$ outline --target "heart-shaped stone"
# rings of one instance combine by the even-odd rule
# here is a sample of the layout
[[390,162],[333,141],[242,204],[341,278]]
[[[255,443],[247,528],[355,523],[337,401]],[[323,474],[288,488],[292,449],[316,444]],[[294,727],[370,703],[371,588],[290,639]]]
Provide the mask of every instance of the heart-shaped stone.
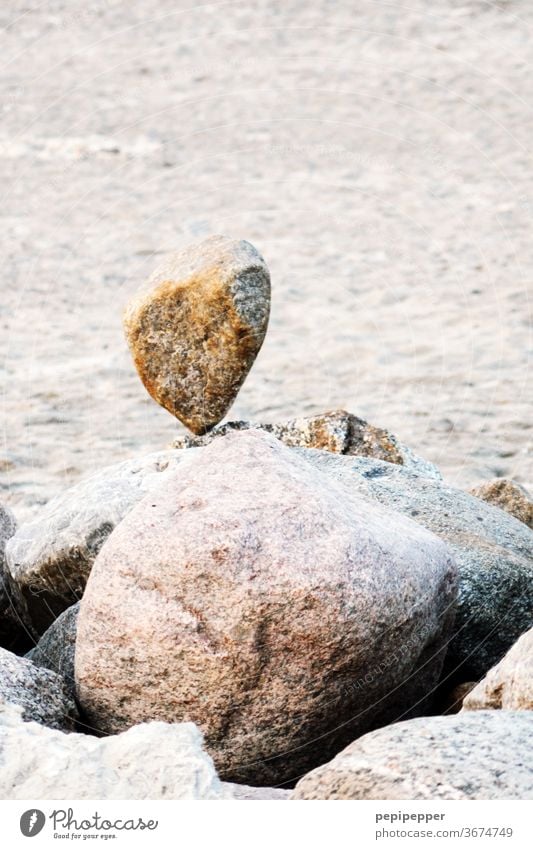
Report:
[[270,275],[264,259],[250,243],[213,235],[200,243],[169,256],[127,306],[124,317],[125,333],[138,373],[151,396],[195,433],[205,433],[222,419],[233,402],[260,349],[266,333],[270,309]]

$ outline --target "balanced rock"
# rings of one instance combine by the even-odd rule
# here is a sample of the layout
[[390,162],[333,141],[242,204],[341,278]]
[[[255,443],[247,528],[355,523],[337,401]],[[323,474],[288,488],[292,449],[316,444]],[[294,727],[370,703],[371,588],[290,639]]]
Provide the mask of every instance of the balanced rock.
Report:
[[216,775],[211,758],[203,750],[201,733],[192,723],[176,724],[152,723],[140,725],[122,734],[102,739],[78,733],[64,734],[30,722],[21,722],[20,714],[14,709],[0,709],[0,798],[5,799],[216,799],[233,799],[232,789],[223,785]]
[[77,621],[79,610],[79,602],[63,611],[42,636],[37,645],[25,656],[37,666],[52,670],[61,676],[70,692],[75,693],[74,664],[75,647],[77,630]]
[[233,402],[260,349],[267,329],[270,307],[270,276],[263,258],[250,243],[213,235],[201,243],[171,255],[156,271],[127,307],[124,318],[126,336],[139,376],[152,397],[195,433],[204,433],[221,420]]
[[95,561],[80,608],[75,663],[77,694],[90,723],[102,731],[114,733],[145,720],[195,721],[206,735],[206,744],[223,779],[240,783],[270,785],[287,781],[327,759],[357,735],[393,717],[420,710],[438,680],[455,610],[456,570],[445,544],[419,525],[360,496],[328,478],[272,436],[250,430],[213,441],[146,498],[119,525]]
[[505,709],[510,710],[533,710],[533,628],[525,632],[499,663],[487,673],[484,679],[468,694],[463,703],[463,710]]
[[363,457],[345,457],[321,451],[294,449],[335,482],[341,482],[355,493],[362,494],[411,518],[443,539],[452,551],[459,570],[459,590],[456,623],[446,659],[446,674],[454,677],[450,684],[480,679],[495,665],[533,621],[533,533],[522,523],[507,513],[445,483],[419,475],[401,466]]
[[36,519],[21,526],[6,545],[6,563],[10,574],[24,595],[35,627],[40,634],[47,629],[59,614],[81,598],[95,557],[109,535],[131,508],[182,462],[188,462],[192,459],[183,452],[163,451],[108,467],[81,482],[50,501]]
[[353,743],[327,764],[305,776],[296,786],[291,798],[298,800],[442,800],[482,800],[533,799],[533,773],[531,766],[533,731],[533,714],[527,712],[497,711],[481,711],[469,714],[462,713],[448,717],[425,717],[395,724],[368,734]]
[[533,528],[533,502],[527,490],[515,481],[504,479],[496,479],[480,485],[470,490],[471,494],[499,508],[508,512],[519,520],[525,523],[528,527]]
[[16,652],[25,650],[32,642],[35,635],[29,616],[24,598],[18,586],[11,576],[6,566],[5,559],[5,549],[8,541],[16,532],[16,523],[14,517],[8,509],[0,505],[0,646]]
[[19,657],[4,649],[0,649],[0,705],[8,703],[18,705],[23,709],[24,720],[31,720],[56,729],[71,729],[77,716],[77,709],[61,677],[55,673],[38,667],[28,659]]
[[207,434],[199,436],[182,435],[174,440],[171,447],[179,449],[209,445],[213,439],[234,431],[254,429],[264,431],[273,435],[287,446],[319,449],[341,454],[372,457],[403,466],[426,476],[438,479],[442,477],[438,469],[431,463],[419,457],[391,433],[343,410],[338,410],[307,417],[301,417],[278,423],[229,422],[214,428]]

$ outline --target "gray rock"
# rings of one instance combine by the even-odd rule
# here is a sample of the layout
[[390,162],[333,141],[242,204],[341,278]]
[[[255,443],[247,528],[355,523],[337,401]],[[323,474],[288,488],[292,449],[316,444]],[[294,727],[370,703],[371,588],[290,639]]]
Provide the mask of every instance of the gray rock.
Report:
[[533,533],[522,523],[508,514],[466,493],[442,483],[416,474],[399,466],[367,458],[351,458],[333,455],[326,452],[298,449],[306,459],[336,482],[340,481],[357,493],[361,493],[409,517],[441,537],[453,552],[459,571],[459,592],[455,634],[451,642],[446,660],[446,674],[455,675],[457,683],[480,679],[533,623]]
[[70,692],[74,695],[75,691],[74,666],[75,647],[77,630],[77,621],[79,610],[79,602],[66,609],[52,624],[42,636],[37,645],[25,656],[37,666],[49,669],[60,675],[65,682]]
[[222,419],[233,402],[263,343],[268,323],[270,308],[270,276],[264,259],[250,243],[212,235],[202,242],[169,256],[127,306],[124,316],[124,328],[137,371],[147,390],[157,402],[178,418],[194,433],[204,433]]
[[255,787],[244,785],[225,783],[223,784],[229,791],[235,800],[247,800],[256,801],[260,800],[271,801],[288,800],[291,794],[290,790],[285,790],[281,788],[271,787]]
[[509,513],[519,520],[525,523],[529,528],[533,528],[533,502],[527,490],[515,481],[504,479],[494,479],[471,489],[471,494]]
[[315,448],[340,454],[366,456],[401,465],[428,477],[441,479],[441,475],[436,466],[418,456],[391,433],[343,410],[338,410],[307,417],[301,417],[278,423],[254,423],[241,421],[229,422],[214,428],[207,434],[200,436],[182,435],[174,440],[172,447],[181,449],[208,445],[214,439],[236,430],[260,430],[270,433],[289,447]]
[[531,765],[533,730],[533,714],[527,712],[495,711],[482,711],[474,713],[463,713],[447,717],[426,717],[395,724],[366,735],[350,745],[330,762],[307,775],[297,784],[291,798],[298,800],[326,799],[339,800],[482,800],[533,799],[533,772]]
[[5,562],[5,549],[8,541],[16,532],[16,522],[12,513],[0,504],[0,646],[16,652],[25,651],[35,638],[35,633],[30,620],[25,601],[19,588],[7,569]]
[[56,729],[72,729],[78,716],[76,707],[62,678],[52,671],[38,667],[28,659],[19,657],[4,649],[0,649],[0,704],[10,704],[19,705],[23,710],[24,720],[31,720]]
[[206,734],[206,744],[224,781],[267,786],[281,783],[322,762],[353,737],[392,718],[422,710],[438,679],[453,620],[456,589],[456,569],[443,542],[418,525],[331,480],[273,437],[256,431],[230,434],[198,452],[195,462],[182,467],[125,518],[97,557],[80,606],[75,666],[78,698],[92,726],[111,734],[146,720],[195,721]]
[[6,546],[7,568],[24,595],[34,624],[39,634],[43,633],[62,611],[80,599],[95,558],[106,539],[131,508],[182,462],[189,462],[192,458],[185,452],[167,450],[111,466],[84,480],[49,502],[35,520],[20,527]]
[[16,709],[0,708],[0,798],[45,800],[66,799],[233,799],[232,790],[221,783],[216,774],[211,759],[203,750],[201,732],[191,723],[169,725],[158,722],[140,725],[122,734],[102,739],[78,733],[65,734],[33,723],[22,722]]
[[510,710],[533,710],[533,628],[522,635],[497,666],[493,667],[482,680],[470,692],[463,701],[463,710],[505,709]]

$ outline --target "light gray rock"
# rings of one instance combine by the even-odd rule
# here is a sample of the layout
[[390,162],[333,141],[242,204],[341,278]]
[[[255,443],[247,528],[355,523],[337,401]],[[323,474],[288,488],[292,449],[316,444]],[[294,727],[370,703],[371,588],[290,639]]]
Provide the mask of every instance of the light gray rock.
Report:
[[66,799],[228,799],[233,797],[231,789],[223,785],[217,777],[211,759],[203,750],[201,732],[191,723],[169,725],[159,722],[140,725],[122,734],[101,739],[78,733],[67,734],[45,728],[37,724],[22,722],[16,709],[0,709],[0,799]]
[[13,580],[5,565],[5,550],[7,542],[14,534],[16,530],[16,520],[11,512],[0,504],[0,646],[15,652],[24,651],[33,641],[35,633],[30,620],[25,601],[18,586]]
[[244,785],[225,783],[224,785],[229,791],[235,800],[268,801],[275,801],[288,800],[291,794],[290,790],[285,790],[281,788],[271,787],[255,787]]
[[463,702],[463,710],[505,709],[510,710],[533,710],[533,628],[524,633],[500,662],[488,672],[484,679],[467,695]]
[[180,464],[191,460],[187,452],[167,450],[111,466],[84,480],[49,502],[35,520],[21,526],[6,546],[7,568],[24,595],[33,621],[39,633],[43,633],[61,612],[81,598],[94,560],[106,539],[132,507],[136,504],[168,474]]
[[422,710],[438,679],[454,616],[456,585],[455,567],[444,543],[418,525],[331,480],[273,437],[256,431],[230,434],[199,451],[194,463],[181,467],[122,521],[96,559],[80,608],[75,666],[78,698],[91,724],[105,732],[115,732],[149,719],[196,722],[206,734],[206,744],[224,781],[267,786],[282,783],[321,762],[358,734],[400,715]]
[[19,657],[4,649],[0,649],[0,704],[12,704],[22,706],[24,719],[59,729],[72,729],[78,716],[76,707],[62,678],[52,671],[38,667],[28,659]]
[[151,396],[195,433],[204,433],[219,422],[232,404],[262,345],[268,324],[270,308],[270,276],[264,259],[250,243],[212,235],[203,241],[169,256],[128,304],[124,316],[125,333],[139,375]]
[[79,602],[63,611],[42,636],[37,645],[25,656],[37,666],[49,669],[61,675],[71,693],[75,694],[74,663],[75,646],[77,630],[77,621],[79,610]]
[[363,494],[411,518],[443,539],[452,551],[459,570],[459,596],[454,638],[451,642],[446,660],[446,675],[455,673],[456,683],[480,679],[533,623],[533,533],[522,523],[507,513],[444,483],[421,476],[397,465],[366,458],[337,456],[323,451],[296,449],[316,468],[329,476],[331,480],[349,486],[353,492]]
[[482,800],[533,799],[533,771],[532,766],[533,714],[523,711],[482,711],[446,717],[426,717],[395,724],[368,734],[353,743],[327,764],[306,775],[296,786],[291,798],[298,800],[326,799],[339,800]]
[[241,421],[229,422],[214,428],[207,434],[200,436],[182,435],[174,440],[172,447],[181,449],[208,445],[214,439],[236,430],[262,430],[273,435],[287,446],[320,449],[340,454],[366,456],[401,465],[428,477],[441,479],[441,474],[435,465],[419,457],[391,433],[343,410],[337,410],[307,417],[301,417],[278,423],[256,423]]

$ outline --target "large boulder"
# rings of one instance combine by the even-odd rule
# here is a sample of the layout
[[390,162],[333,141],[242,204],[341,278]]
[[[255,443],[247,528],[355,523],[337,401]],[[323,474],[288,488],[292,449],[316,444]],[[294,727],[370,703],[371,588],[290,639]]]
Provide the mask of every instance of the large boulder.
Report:
[[49,502],[36,519],[21,526],[6,545],[6,559],[8,570],[23,594],[38,634],[44,632],[61,612],[81,598],[94,560],[107,537],[133,506],[181,463],[190,461],[189,453],[167,450],[107,467],[71,488]]
[[69,730],[73,728],[78,715],[76,707],[62,678],[54,672],[37,667],[34,663],[27,659],[19,657],[4,649],[0,649],[0,705],[7,704],[19,705],[23,710],[23,718],[28,721],[32,720],[52,728]]
[[531,768],[533,729],[533,714],[525,712],[504,712],[484,711],[469,714],[461,713],[455,716],[419,718],[382,728],[355,741],[330,762],[305,776],[296,786],[291,798],[298,800],[482,800],[533,799],[533,772]]
[[0,799],[183,799],[228,799],[233,797],[232,789],[222,784],[216,774],[211,759],[202,748],[202,735],[193,724],[175,724],[153,723],[137,726],[122,734],[101,739],[83,734],[66,734],[31,723],[22,722],[17,710],[0,710]]
[[529,528],[533,528],[533,502],[527,490],[515,481],[504,479],[493,479],[470,490],[471,494],[509,513],[519,520],[525,523]]
[[27,653],[26,657],[32,661],[36,666],[49,669],[60,675],[65,682],[70,692],[75,693],[74,665],[75,647],[77,631],[77,621],[79,610],[79,602],[70,607],[57,618],[42,636],[36,646]]
[[459,570],[459,592],[456,624],[446,660],[446,675],[452,676],[451,683],[478,680],[499,660],[525,630],[533,625],[533,533],[517,519],[469,494],[396,465],[369,458],[339,456],[327,452],[296,449],[316,468],[327,474],[333,483],[341,482],[355,493],[362,494],[411,518],[443,539],[452,551]]
[[80,608],[75,662],[78,697],[92,725],[111,734],[148,719],[196,722],[206,734],[206,745],[225,781],[269,785],[286,781],[324,761],[355,736],[394,717],[421,709],[438,678],[455,611],[456,570],[445,544],[417,524],[362,497],[323,475],[271,436],[251,431],[229,435],[204,448],[129,514],[104,545],[94,565]]
[[27,609],[25,601],[18,586],[11,576],[6,566],[5,559],[5,550],[7,542],[16,532],[16,520],[11,512],[0,504],[0,646],[16,652],[24,651],[32,643],[35,633]]
[[182,435],[173,440],[172,447],[181,449],[208,445],[214,439],[236,430],[256,429],[270,433],[289,447],[314,448],[340,454],[372,457],[403,466],[426,476],[438,479],[442,478],[438,468],[428,461],[418,456],[391,433],[343,410],[336,410],[312,416],[296,418],[277,423],[256,423],[241,421],[229,422],[214,428],[207,434],[198,436]]
[[476,687],[472,689],[463,701],[463,710],[505,709],[510,710],[533,710],[533,628],[522,635],[497,666],[493,667]]
[[128,305],[124,317],[125,332],[138,373],[151,396],[195,433],[204,433],[222,419],[233,402],[261,347],[267,328],[270,309],[270,277],[264,259],[250,243],[213,235],[200,243],[168,257]]

